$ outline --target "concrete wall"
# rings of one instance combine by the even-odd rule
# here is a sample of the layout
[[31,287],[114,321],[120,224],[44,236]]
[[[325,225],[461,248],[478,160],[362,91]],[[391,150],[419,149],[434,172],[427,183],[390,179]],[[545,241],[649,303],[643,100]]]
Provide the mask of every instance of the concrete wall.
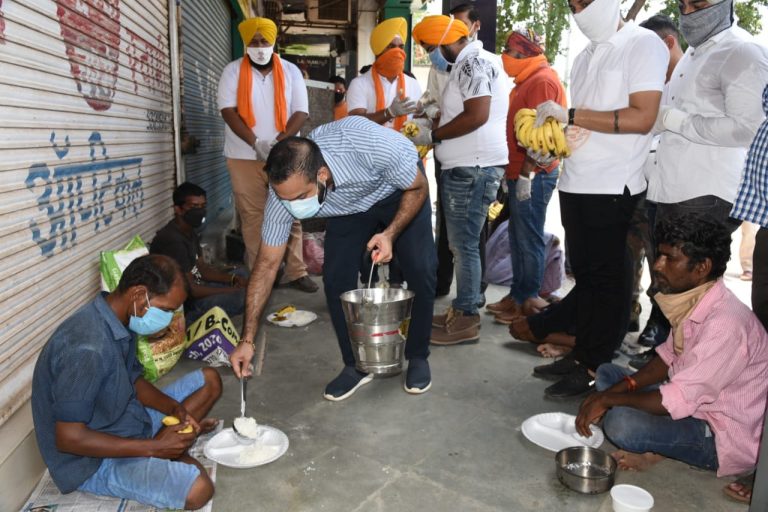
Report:
[[23,406],[12,415],[0,428],[0,511],[12,511],[20,509],[46,469],[38,450],[37,443],[34,434],[30,402],[26,402]]

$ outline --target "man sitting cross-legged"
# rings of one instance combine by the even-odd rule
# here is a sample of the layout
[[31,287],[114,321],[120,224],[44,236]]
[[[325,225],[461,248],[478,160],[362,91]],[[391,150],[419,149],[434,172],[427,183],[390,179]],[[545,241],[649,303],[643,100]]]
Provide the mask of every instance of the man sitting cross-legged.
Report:
[[694,466],[717,471],[718,476],[738,474],[753,469],[756,463],[768,388],[768,334],[749,308],[725,287],[722,278],[730,253],[730,234],[727,228],[707,216],[686,214],[665,219],[656,227],[657,255],[653,270],[661,291],[654,297],[673,328],[666,342],[656,348],[657,355],[636,374],[612,364],[603,364],[597,369],[596,384],[597,392],[583,401],[576,422],[577,429],[582,435],[590,436],[589,425],[604,416],[603,427],[607,437],[620,449],[613,455],[623,469],[643,469],[668,456]]
[[[32,390],[32,410],[38,447],[54,481],[61,492],[68,493],[76,490],[134,500],[160,508],[195,509],[203,507],[213,494],[214,486],[206,471],[187,452],[198,434],[215,427],[215,420],[205,417],[221,394],[221,380],[215,369],[207,368],[189,373],[161,390],[144,379],[136,354],[136,334],[147,335],[164,330],[187,295],[185,278],[176,262],[163,255],[148,255],[136,259],[126,266],[116,291],[99,295],[59,325],[41,352],[34,371]],[[162,418],[170,414],[181,421],[175,426],[163,427]]]

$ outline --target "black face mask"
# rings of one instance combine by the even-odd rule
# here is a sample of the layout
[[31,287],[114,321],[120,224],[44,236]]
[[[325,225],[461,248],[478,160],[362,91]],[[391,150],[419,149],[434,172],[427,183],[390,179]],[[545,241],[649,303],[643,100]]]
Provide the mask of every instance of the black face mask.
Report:
[[185,222],[193,228],[197,228],[201,226],[204,222],[207,212],[206,208],[193,208],[188,210],[184,213],[182,217]]
[[335,92],[334,95],[335,103],[339,103],[344,100],[345,93],[341,92]]

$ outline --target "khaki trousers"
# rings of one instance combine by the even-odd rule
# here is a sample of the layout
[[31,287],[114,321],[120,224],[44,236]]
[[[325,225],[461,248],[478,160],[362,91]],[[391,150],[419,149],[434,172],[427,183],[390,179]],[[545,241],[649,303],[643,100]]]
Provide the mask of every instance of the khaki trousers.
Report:
[[[268,195],[268,180],[264,168],[265,162],[253,160],[233,159],[227,158],[227,166],[229,171],[235,202],[236,209],[240,217],[242,234],[246,248],[246,263],[249,269],[253,267],[262,241],[261,234],[265,208]],[[307,268],[303,261],[302,242],[302,229],[299,221],[295,221],[292,226],[285,257],[284,282],[290,282],[307,275]]]

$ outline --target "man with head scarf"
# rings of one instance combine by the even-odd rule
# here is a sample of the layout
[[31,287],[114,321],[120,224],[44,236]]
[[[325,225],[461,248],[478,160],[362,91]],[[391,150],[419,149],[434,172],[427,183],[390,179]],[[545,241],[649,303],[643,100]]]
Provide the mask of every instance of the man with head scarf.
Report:
[[416,101],[421,97],[422,91],[417,81],[403,72],[406,59],[404,48],[407,37],[407,21],[401,17],[388,19],[375,26],[370,37],[370,46],[376,58],[370,69],[350,82],[347,92],[347,103],[349,115],[362,115],[379,124],[399,130],[416,110]]
[[[733,231],[740,225],[730,217],[748,147],[764,117],[761,107],[761,92],[768,80],[768,50],[754,41],[752,37],[733,23],[733,0],[717,0],[698,2],[683,0],[680,4],[680,32],[690,45],[672,73],[654,129],[660,136],[654,165],[648,175],[647,201],[651,226],[668,216],[685,211],[710,216]],[[658,321],[656,330],[646,329],[641,339],[650,346],[662,343],[669,331],[665,321]],[[657,318],[661,314],[656,305],[650,317]],[[658,291],[652,282],[651,293]]]
[[480,322],[477,305],[482,301],[479,238],[491,202],[495,199],[508,157],[506,135],[506,119],[509,103],[509,88],[506,75],[500,65],[498,57],[482,49],[482,43],[468,41],[469,29],[464,23],[448,16],[428,16],[413,29],[413,37],[418,44],[429,45],[452,65],[449,81],[439,102],[441,114],[438,127],[434,128],[431,123],[422,123],[420,131],[413,139],[414,144],[435,144],[435,157],[441,164],[441,199],[443,203],[449,244],[455,260],[457,288],[457,295],[447,313],[434,316],[431,343],[445,345],[479,341]]
[[487,311],[495,315],[498,323],[510,324],[513,318],[522,314],[530,314],[549,305],[538,293],[543,279],[545,256],[544,224],[547,206],[557,182],[559,171],[559,161],[554,161],[545,167],[538,166],[535,160],[527,155],[525,150],[518,144],[514,129],[514,117],[521,108],[533,108],[549,99],[566,106],[565,92],[557,74],[550,66],[541,46],[541,38],[530,28],[510,32],[501,56],[505,72],[515,80],[515,86],[510,95],[510,104],[507,119],[507,137],[509,153],[509,163],[506,169],[506,177],[509,191],[508,202],[510,217],[508,225],[510,250],[513,272],[513,278],[509,294],[500,301],[487,307]]
[[[511,331],[515,337],[531,335],[541,340],[553,332],[575,330],[575,346],[569,355],[551,364],[534,368],[534,376],[557,381],[545,390],[545,395],[554,398],[577,396],[589,391],[594,381],[592,374],[600,364],[610,362],[626,331],[631,297],[631,266],[626,244],[630,219],[645,188],[644,166],[651,144],[651,131],[657,114],[670,54],[659,37],[631,21],[621,21],[620,0],[568,0],[576,23],[591,42],[575,59],[571,74],[572,108],[567,110],[553,100],[537,106],[536,126],[550,117],[568,125],[567,136],[572,155],[564,159],[564,171],[559,180],[561,217],[571,264],[576,280],[575,286],[562,301],[533,316],[512,323]],[[548,160],[537,156],[540,165],[548,165]]]
[[[247,55],[228,64],[223,70],[218,89],[218,105],[225,123],[225,135],[224,150],[247,253],[246,262],[250,268],[255,261],[261,244],[261,232],[268,187],[267,179],[263,169],[270,148],[278,141],[297,134],[308,117],[308,94],[301,72],[295,65],[280,58],[273,50],[277,36],[277,27],[272,20],[257,17],[244,20],[238,27]],[[319,288],[309,277],[303,260],[301,223],[294,222],[286,254],[283,281],[292,287],[307,292],[315,292]]]

